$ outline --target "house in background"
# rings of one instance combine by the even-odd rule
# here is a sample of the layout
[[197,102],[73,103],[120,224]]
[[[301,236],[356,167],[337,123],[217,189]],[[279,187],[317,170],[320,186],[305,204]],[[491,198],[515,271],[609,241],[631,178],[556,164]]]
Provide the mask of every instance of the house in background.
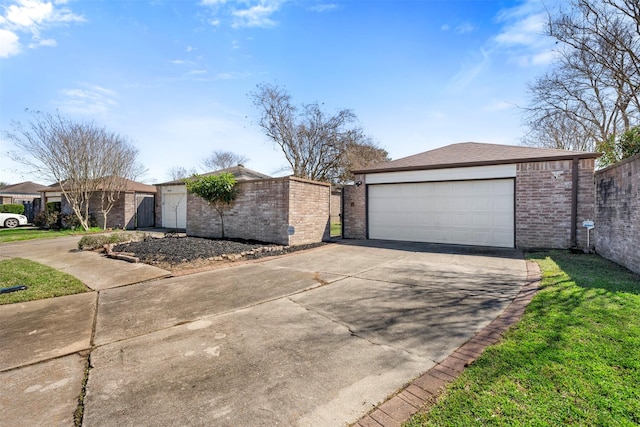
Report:
[[[155,186],[125,179],[126,185],[125,190],[121,192],[118,199],[108,215],[106,228],[129,229],[152,227],[155,225],[155,197],[157,190]],[[61,213],[71,213],[71,209],[58,184],[54,184],[42,191],[42,210],[46,208],[46,203],[55,202],[61,202]],[[89,205],[89,213],[95,217],[99,227],[103,227],[103,216],[100,201],[100,191],[91,197]]]
[[587,231],[582,225],[582,221],[594,219],[594,175],[595,159],[601,155],[597,153],[467,142],[447,146],[356,171],[355,185],[344,187],[343,237],[376,239],[515,248],[555,248],[586,247]]
[[40,204],[41,192],[48,188],[43,185],[29,181],[21,183],[0,187],[0,204],[21,204],[25,206],[25,214],[30,222],[33,221],[34,216],[40,209]]
[[[182,180],[175,180],[155,185],[158,189],[155,210],[156,214],[155,221],[157,227],[173,229],[186,230],[187,226],[187,193],[186,186]],[[270,178],[270,176],[261,173],[247,168],[242,165],[236,166],[203,174],[203,176],[217,175],[223,173],[231,173],[235,178],[237,182],[241,182],[260,179]]]

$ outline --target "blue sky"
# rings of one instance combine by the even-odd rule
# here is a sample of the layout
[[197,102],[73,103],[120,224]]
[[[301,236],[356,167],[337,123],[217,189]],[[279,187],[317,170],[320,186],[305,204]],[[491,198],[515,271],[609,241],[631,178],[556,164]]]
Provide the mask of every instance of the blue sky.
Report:
[[[542,35],[547,9],[558,2],[537,0],[505,1],[317,0],[88,0],[0,0],[0,128],[7,131],[11,120],[28,121],[27,109],[61,113],[77,120],[91,120],[129,138],[140,152],[139,161],[149,170],[141,180],[150,183],[168,181],[171,167],[200,168],[202,159],[215,150],[232,151],[250,158],[245,166],[272,175],[287,164],[282,154],[265,138],[256,124],[259,116],[248,95],[261,82],[284,85],[297,104],[321,102],[329,113],[344,108],[353,109],[366,133],[378,141],[395,159],[457,142],[470,141],[517,145],[524,132],[519,107],[526,105],[526,84],[545,71],[552,56],[553,42]],[[38,179],[9,159],[10,142],[0,139],[0,181],[13,183]]]

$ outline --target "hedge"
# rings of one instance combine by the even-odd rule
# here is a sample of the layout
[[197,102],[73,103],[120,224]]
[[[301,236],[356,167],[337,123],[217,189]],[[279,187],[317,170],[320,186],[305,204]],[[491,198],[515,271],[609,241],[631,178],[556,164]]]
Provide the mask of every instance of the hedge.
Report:
[[11,213],[23,215],[25,210],[24,205],[20,204],[0,204],[0,213]]

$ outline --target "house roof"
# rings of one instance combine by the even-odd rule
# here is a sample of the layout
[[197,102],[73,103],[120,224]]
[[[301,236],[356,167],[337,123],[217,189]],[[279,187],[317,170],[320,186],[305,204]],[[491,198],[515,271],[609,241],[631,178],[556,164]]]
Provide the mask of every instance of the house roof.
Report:
[[[218,175],[224,173],[231,173],[235,177],[236,181],[240,182],[245,181],[263,179],[268,179],[272,177],[253,170],[247,168],[242,165],[238,165],[233,167],[223,169],[202,174],[200,176],[207,176]],[[156,185],[161,185],[182,184],[184,179],[175,180],[163,183]]]
[[46,190],[48,187],[40,184],[29,181],[5,186],[0,188],[0,194],[38,194],[42,191]]
[[450,145],[399,159],[382,163],[355,171],[357,173],[369,173],[414,170],[438,169],[458,167],[481,166],[553,160],[565,160],[577,158],[598,158],[600,153],[539,148],[520,146],[505,145],[471,142],[465,142]]
[[[126,192],[147,193],[155,193],[158,191],[154,185],[149,185],[127,179],[125,179],[126,187],[124,191]],[[44,187],[41,191],[48,192],[58,192],[62,190],[59,184],[54,184],[48,187]]]

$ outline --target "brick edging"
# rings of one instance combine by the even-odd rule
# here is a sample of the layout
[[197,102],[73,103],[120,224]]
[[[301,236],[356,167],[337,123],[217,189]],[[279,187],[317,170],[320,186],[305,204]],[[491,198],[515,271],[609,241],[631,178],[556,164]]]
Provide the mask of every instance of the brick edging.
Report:
[[518,294],[501,315],[480,331],[472,338],[452,353],[442,361],[414,380],[402,390],[375,408],[355,423],[351,427],[398,427],[420,410],[428,409],[435,404],[437,398],[448,384],[458,377],[460,373],[480,356],[486,347],[497,343],[506,331],[521,318],[526,307],[538,291],[541,278],[539,265],[532,261],[526,261],[527,271],[527,281]]

